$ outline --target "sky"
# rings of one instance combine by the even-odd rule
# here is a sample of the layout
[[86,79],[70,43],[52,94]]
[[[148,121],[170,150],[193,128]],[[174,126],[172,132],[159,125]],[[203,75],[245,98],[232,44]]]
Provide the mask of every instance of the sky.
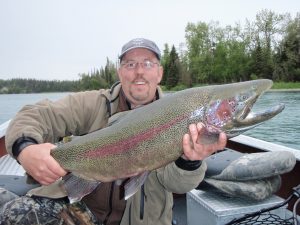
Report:
[[122,46],[133,38],[142,37],[154,40],[162,51],[165,43],[176,47],[185,42],[185,28],[188,23],[219,21],[221,26],[234,25],[238,22],[243,24],[246,19],[254,21],[257,13],[262,10],[267,9],[277,13],[289,13],[294,17],[300,10],[300,0],[253,0],[249,1],[237,0],[153,0],[146,1],[142,0],[58,0],[0,0],[0,79],[25,78],[32,78],[42,80],[79,80],[79,73],[87,73],[106,64],[107,57],[114,62],[116,62]]

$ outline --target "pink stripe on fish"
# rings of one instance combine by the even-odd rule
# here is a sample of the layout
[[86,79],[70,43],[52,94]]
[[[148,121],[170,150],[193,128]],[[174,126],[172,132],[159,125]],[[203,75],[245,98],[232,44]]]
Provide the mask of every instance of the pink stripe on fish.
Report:
[[185,116],[181,116],[181,117],[176,118],[168,123],[145,131],[132,137],[128,138],[124,140],[120,140],[119,142],[105,146],[103,147],[88,151],[83,155],[86,157],[97,157],[102,156],[100,157],[122,153],[134,148],[135,147],[140,143],[144,141],[148,140],[152,138],[165,130],[166,130],[175,124],[180,122],[181,121],[185,118]]

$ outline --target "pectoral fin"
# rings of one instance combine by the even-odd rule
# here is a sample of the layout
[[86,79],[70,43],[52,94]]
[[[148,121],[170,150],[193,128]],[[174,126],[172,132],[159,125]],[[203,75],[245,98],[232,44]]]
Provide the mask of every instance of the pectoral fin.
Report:
[[82,178],[80,178],[71,173],[70,173],[63,177],[64,185],[64,187],[66,191],[68,194],[68,196],[70,203],[78,202],[79,201],[85,196],[92,192],[101,182],[97,181],[86,180]]
[[149,174],[149,172],[147,171],[145,172],[140,174],[134,177],[131,177],[127,183],[125,185],[125,200],[129,199],[130,197],[134,195],[145,182]]

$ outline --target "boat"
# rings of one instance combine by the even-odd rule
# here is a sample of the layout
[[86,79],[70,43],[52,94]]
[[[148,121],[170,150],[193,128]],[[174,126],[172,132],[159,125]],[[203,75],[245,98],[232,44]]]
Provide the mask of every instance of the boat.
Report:
[[[292,171],[281,175],[282,184],[279,190],[272,196],[264,201],[252,202],[242,200],[238,198],[230,198],[222,196],[218,193],[213,193],[206,191],[195,189],[185,194],[174,194],[173,225],[214,225],[237,224],[300,224],[300,207],[296,207],[300,200],[300,150],[295,149],[272,143],[244,135],[240,135],[228,140],[226,148],[220,151],[225,151],[229,150],[247,154],[261,152],[283,151],[292,152],[296,158],[296,163]],[[23,167],[7,154],[5,147],[5,132],[10,121],[8,121],[0,125],[0,176],[14,177],[12,179],[22,179],[25,177]],[[259,221],[260,215],[264,223]],[[255,222],[248,222],[253,219]],[[271,218],[269,223],[267,218]]]

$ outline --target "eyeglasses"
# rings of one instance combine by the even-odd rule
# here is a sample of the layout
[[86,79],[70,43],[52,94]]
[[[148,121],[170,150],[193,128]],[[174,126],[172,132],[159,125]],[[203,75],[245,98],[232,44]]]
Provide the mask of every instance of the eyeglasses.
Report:
[[150,61],[151,60],[144,60],[143,62],[139,62],[135,61],[131,60],[133,61],[128,61],[120,64],[123,66],[127,69],[129,70],[133,70],[137,68],[138,65],[142,66],[144,69],[149,70],[153,69],[155,65],[159,65],[159,63]]

